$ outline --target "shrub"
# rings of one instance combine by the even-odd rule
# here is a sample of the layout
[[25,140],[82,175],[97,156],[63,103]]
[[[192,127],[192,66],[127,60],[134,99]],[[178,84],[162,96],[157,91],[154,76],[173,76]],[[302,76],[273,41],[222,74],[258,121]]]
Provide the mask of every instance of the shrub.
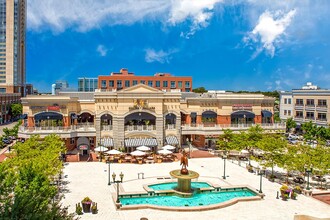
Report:
[[84,203],[92,203],[92,201],[89,197],[85,197],[81,202]]

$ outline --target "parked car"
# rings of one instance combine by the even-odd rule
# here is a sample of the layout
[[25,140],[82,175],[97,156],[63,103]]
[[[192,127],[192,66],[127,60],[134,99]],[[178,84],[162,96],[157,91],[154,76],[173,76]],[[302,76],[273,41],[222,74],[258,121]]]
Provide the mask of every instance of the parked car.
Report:
[[3,143],[7,145],[11,143],[9,139],[5,138],[2,140]]

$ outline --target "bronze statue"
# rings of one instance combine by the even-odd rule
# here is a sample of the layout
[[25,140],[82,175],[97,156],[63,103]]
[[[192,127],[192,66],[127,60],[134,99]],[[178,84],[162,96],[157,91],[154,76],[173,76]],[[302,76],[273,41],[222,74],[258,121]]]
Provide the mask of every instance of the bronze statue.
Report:
[[188,161],[187,154],[184,152],[182,152],[182,156],[180,161],[180,165],[182,165],[182,167],[180,173],[184,175],[188,175],[188,173],[189,173],[187,168],[188,166]]

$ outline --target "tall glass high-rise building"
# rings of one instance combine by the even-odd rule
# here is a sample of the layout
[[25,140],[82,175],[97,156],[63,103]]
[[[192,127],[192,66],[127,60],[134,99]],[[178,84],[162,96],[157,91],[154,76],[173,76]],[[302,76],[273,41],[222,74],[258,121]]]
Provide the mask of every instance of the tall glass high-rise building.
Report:
[[0,93],[19,93],[24,97],[26,92],[25,61],[25,48],[26,16],[26,0],[0,0]]

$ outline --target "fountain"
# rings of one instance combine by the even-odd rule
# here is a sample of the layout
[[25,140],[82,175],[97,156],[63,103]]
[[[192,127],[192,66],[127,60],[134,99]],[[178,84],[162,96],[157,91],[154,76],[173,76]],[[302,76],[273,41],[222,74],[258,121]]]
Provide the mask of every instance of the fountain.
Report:
[[183,152],[183,156],[181,157],[180,164],[182,166],[181,170],[172,170],[170,173],[171,176],[178,179],[178,184],[176,189],[178,192],[185,193],[192,193],[191,184],[191,180],[199,177],[199,175],[197,172],[190,170],[187,169],[188,163],[188,161],[187,154]]

